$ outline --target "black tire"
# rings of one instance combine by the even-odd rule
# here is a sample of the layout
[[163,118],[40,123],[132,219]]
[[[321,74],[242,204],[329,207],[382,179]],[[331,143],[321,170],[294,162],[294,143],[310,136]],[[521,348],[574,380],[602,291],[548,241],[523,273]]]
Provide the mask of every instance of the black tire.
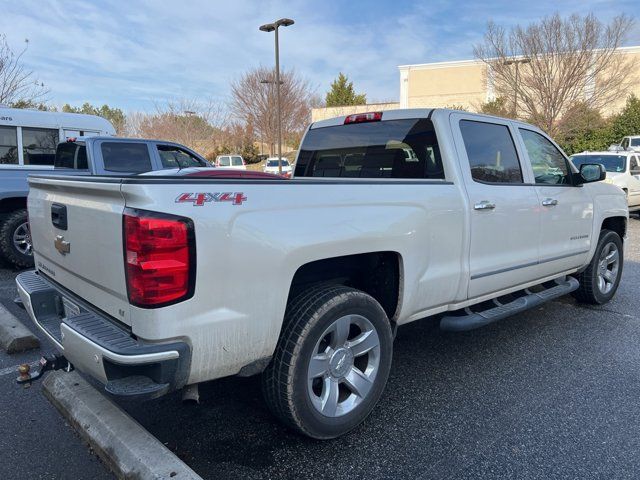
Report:
[[[392,360],[392,345],[393,341],[390,323],[384,310],[376,300],[362,291],[342,286],[325,286],[311,289],[291,301],[286,311],[283,328],[272,360],[262,376],[263,395],[270,409],[282,422],[301,433],[316,439],[330,439],[344,434],[357,426],[367,417],[378,401],[387,382]],[[326,331],[347,315],[366,317],[377,334],[380,348],[375,350],[378,360],[376,374],[367,393],[352,410],[338,416],[324,416],[313,404],[310,391],[309,366],[316,348]],[[356,368],[356,360],[351,357],[351,369]],[[318,380],[329,380],[327,375]],[[338,360],[338,369],[343,364]]]
[[19,268],[26,268],[34,266],[33,254],[26,254],[20,251],[14,243],[14,232],[28,221],[27,209],[21,209],[13,212],[5,218],[0,228],[0,251],[6,260]]
[[[616,232],[604,229],[600,233],[598,243],[593,257],[588,267],[581,273],[575,276],[580,283],[579,288],[573,292],[573,296],[580,302],[589,304],[600,305],[609,302],[613,297],[617,291],[622,273],[624,260],[623,249],[623,243],[620,237]],[[601,257],[604,248],[612,243],[617,247],[619,263],[612,281],[611,289],[604,293],[599,285],[599,272]]]

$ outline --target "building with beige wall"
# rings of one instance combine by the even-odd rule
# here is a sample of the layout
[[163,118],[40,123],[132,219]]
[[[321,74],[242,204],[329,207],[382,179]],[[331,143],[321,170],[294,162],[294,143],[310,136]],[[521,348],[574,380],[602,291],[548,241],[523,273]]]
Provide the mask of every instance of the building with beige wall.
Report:
[[[464,60],[421,64],[403,65],[398,67],[400,76],[399,103],[372,104],[344,107],[321,108],[313,109],[312,121],[355,113],[396,108],[453,107],[477,112],[481,105],[495,98],[491,77],[487,72],[487,65],[479,60]],[[640,98],[640,46],[619,48],[618,54],[626,56],[630,64],[636,63],[636,69],[629,69],[631,88],[629,92],[622,94],[607,108],[601,113],[608,115],[615,113],[623,107],[629,93],[633,93]],[[594,85],[585,85],[585,90],[594,89]]]

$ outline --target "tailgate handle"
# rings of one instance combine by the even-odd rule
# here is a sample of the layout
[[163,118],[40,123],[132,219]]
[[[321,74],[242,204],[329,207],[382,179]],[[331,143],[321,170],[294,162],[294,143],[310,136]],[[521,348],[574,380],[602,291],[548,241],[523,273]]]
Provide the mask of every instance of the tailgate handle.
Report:
[[56,227],[62,230],[67,230],[68,225],[67,220],[67,209],[65,205],[53,203],[51,206],[51,214],[52,224]]

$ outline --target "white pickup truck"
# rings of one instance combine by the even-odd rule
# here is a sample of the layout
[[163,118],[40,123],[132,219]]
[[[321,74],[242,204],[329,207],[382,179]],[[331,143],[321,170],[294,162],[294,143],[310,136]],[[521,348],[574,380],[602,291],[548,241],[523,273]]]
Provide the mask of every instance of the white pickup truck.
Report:
[[414,109],[367,113],[316,122],[309,127],[301,144],[292,180],[265,178],[232,179],[160,176],[108,177],[31,177],[28,204],[37,267],[16,277],[20,295],[29,314],[75,368],[101,381],[112,395],[147,398],[225,376],[262,374],[266,402],[277,417],[302,433],[320,439],[336,437],[355,427],[367,416],[381,396],[391,367],[393,338],[396,326],[438,314],[443,329],[458,331],[477,328],[570,292],[580,301],[595,304],[607,303],[617,291],[623,264],[623,245],[628,217],[626,198],[619,188],[599,181],[607,175],[602,165],[584,163],[578,172],[552,140],[532,125],[504,119],[449,110]]

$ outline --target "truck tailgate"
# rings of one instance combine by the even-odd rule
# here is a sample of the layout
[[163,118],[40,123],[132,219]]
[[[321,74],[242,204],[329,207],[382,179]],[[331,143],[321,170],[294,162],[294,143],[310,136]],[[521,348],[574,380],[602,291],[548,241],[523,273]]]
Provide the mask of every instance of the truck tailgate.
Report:
[[125,323],[130,325],[130,309],[127,294],[123,253],[122,230],[124,200],[120,192],[120,182],[89,181],[85,179],[50,178],[30,178],[30,191],[28,199],[29,215],[36,267],[41,273],[104,312]]

